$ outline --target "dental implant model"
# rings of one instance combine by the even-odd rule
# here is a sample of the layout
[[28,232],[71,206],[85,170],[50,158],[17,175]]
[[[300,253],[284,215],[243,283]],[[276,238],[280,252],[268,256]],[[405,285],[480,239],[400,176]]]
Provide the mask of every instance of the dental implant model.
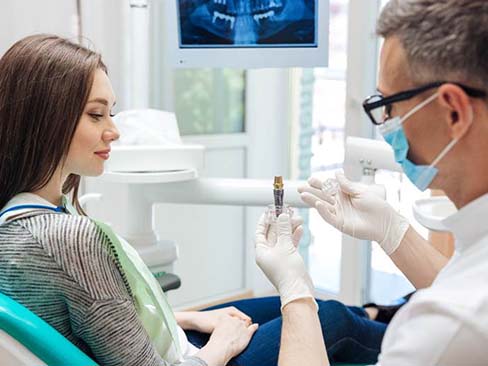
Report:
[[330,195],[334,195],[338,193],[339,189],[339,185],[337,180],[333,178],[328,178],[323,182],[322,189],[326,194]]
[[278,217],[283,211],[283,207],[284,187],[283,180],[282,176],[275,176],[274,179],[273,190],[274,198],[274,202],[276,213],[276,217]]

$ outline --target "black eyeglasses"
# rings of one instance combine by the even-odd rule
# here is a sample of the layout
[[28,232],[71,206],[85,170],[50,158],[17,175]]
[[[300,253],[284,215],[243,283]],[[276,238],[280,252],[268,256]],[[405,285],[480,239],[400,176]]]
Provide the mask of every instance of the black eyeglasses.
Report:
[[479,98],[483,98],[487,96],[487,92],[470,87],[456,82],[438,81],[413,89],[397,93],[387,97],[385,97],[379,94],[368,97],[363,103],[363,107],[366,113],[371,120],[373,124],[378,125],[382,124],[391,117],[392,104],[398,102],[407,100],[430,89],[436,88],[448,83],[456,85],[465,91],[470,97]]

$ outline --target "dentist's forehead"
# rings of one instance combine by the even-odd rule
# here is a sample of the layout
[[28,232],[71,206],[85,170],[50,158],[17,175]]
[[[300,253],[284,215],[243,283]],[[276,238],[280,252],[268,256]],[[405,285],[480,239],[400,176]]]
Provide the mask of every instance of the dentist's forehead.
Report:
[[378,90],[384,95],[389,95],[399,91],[408,89],[414,86],[410,77],[410,69],[407,60],[407,55],[400,41],[397,37],[392,36],[386,39],[381,50],[378,83]]

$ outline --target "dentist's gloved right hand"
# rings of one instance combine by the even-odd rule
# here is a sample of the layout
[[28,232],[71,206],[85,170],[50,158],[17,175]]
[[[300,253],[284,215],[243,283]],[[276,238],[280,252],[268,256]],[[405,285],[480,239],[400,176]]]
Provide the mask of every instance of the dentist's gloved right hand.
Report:
[[303,260],[297,249],[298,241],[302,231],[301,227],[294,229],[288,214],[281,214],[277,220],[275,241],[269,233],[270,226],[266,221],[266,216],[263,214],[260,219],[256,231],[255,243],[256,249],[256,262],[280,294],[281,304],[281,308],[295,300],[305,298],[309,298],[316,303],[314,297],[314,287]]
[[336,178],[339,185],[337,192],[328,192],[323,189],[323,183],[320,179],[312,177],[308,181],[308,185],[298,189],[303,201],[310,206],[316,208],[323,219],[336,228],[346,234],[359,239],[376,241],[388,255],[392,254],[399,246],[409,227],[409,223],[407,219],[398,213],[382,198],[364,184],[350,181],[341,173],[337,173]]

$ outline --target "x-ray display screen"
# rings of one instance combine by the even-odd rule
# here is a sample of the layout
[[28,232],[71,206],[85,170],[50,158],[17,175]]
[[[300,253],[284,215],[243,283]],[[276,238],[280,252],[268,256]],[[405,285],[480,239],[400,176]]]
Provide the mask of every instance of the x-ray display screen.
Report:
[[251,47],[317,47],[318,0],[178,0],[180,48]]

